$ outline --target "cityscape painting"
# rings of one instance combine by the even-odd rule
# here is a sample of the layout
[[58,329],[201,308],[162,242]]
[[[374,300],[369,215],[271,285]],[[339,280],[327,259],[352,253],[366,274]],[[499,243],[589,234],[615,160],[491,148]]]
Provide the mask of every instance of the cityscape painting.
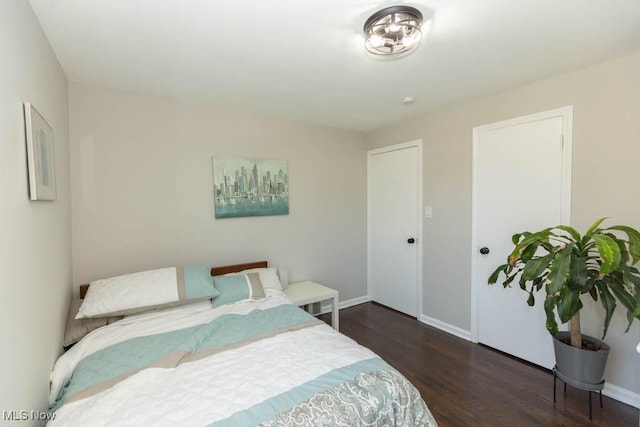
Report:
[[213,157],[214,206],[215,219],[254,216],[283,215],[289,214],[289,188],[288,165],[286,160],[251,159],[232,157],[217,158]]

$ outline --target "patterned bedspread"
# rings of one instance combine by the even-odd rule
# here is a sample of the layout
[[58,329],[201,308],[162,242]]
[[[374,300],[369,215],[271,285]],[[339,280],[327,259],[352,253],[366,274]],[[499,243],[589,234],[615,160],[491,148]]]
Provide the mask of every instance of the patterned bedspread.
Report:
[[153,313],[132,316],[92,332],[58,360],[52,374],[51,411],[55,411],[55,418],[49,425],[104,426],[108,425],[317,426],[435,426],[436,422],[416,389],[400,374],[373,353],[288,302],[282,293],[273,290],[265,301],[239,303],[215,309],[204,303]]

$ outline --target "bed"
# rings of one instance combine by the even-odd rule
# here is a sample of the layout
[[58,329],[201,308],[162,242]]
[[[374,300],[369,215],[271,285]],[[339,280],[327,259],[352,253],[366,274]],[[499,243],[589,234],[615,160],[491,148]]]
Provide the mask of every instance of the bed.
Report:
[[[436,426],[436,422],[416,389],[409,381],[370,350],[361,346],[291,303],[281,289],[262,273],[268,269],[266,261],[210,269],[212,285],[221,294],[182,304],[171,304],[133,313],[120,313],[109,322],[102,317],[90,319],[104,323],[81,338],[58,359],[51,374],[50,410],[55,415],[49,426],[165,425],[200,426]],[[227,291],[240,289],[238,283],[247,283],[248,293],[229,298]],[[85,285],[81,291],[88,294],[99,285],[92,282],[89,291]],[[193,277],[193,273],[183,272],[184,277]]]

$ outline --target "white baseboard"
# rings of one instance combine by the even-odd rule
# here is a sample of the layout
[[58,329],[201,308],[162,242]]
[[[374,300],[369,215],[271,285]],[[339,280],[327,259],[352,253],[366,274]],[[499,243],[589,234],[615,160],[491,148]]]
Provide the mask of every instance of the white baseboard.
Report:
[[342,309],[369,302],[372,300],[366,294],[365,296],[355,298],[343,301],[339,301],[338,304],[339,309]]
[[604,395],[634,407],[640,409],[640,394],[634,392],[618,386],[605,382],[604,388],[602,392]]
[[[640,409],[640,394],[618,386],[606,382],[603,391],[603,395],[634,407]],[[418,318],[419,321],[443,331],[468,341],[472,341],[470,331],[468,331],[437,319],[422,314]],[[369,302],[371,298],[364,296],[340,302],[339,303],[339,309],[347,308],[356,305]],[[326,305],[322,307],[322,312],[326,313],[330,312],[330,305]]]
[[[602,394],[606,396],[639,409],[640,409],[640,394],[634,392],[607,382],[605,384]],[[470,332],[447,323],[425,315],[420,315],[418,320],[426,324],[434,327],[445,332],[466,340],[471,342],[471,336]]]
[[[640,394],[618,386],[606,382],[603,391],[603,395],[634,407],[640,409]],[[437,319],[422,314],[418,318],[419,321],[443,331],[468,341],[472,341],[470,331],[468,331]],[[368,296],[365,296],[339,302],[339,309],[342,309],[368,302],[372,300]],[[324,305],[322,308],[322,313],[327,313],[331,311],[331,305]]]
[[421,314],[418,318],[419,321],[426,324],[448,333],[468,341],[471,341],[471,334],[470,332],[437,319]]

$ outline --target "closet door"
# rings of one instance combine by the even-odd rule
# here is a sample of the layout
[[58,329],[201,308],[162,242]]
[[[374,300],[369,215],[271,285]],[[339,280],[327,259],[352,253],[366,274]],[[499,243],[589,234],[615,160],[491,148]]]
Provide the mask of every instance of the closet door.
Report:
[[368,157],[368,279],[369,296],[372,300],[389,307],[415,317],[419,314],[421,271],[420,255],[422,246],[421,237],[420,211],[421,197],[421,140],[370,151]]
[[516,280],[511,288],[504,289],[500,282],[492,286],[487,286],[487,279],[497,266],[505,263],[507,256],[513,249],[511,235],[524,231],[533,231],[568,222],[570,202],[570,163],[571,107],[541,113],[479,127],[474,129],[474,163],[473,262],[476,315],[471,317],[475,324],[471,334],[479,342],[547,368],[553,368],[554,358],[551,337],[545,327],[544,288],[536,296],[536,306],[527,306],[527,293],[521,290]]

